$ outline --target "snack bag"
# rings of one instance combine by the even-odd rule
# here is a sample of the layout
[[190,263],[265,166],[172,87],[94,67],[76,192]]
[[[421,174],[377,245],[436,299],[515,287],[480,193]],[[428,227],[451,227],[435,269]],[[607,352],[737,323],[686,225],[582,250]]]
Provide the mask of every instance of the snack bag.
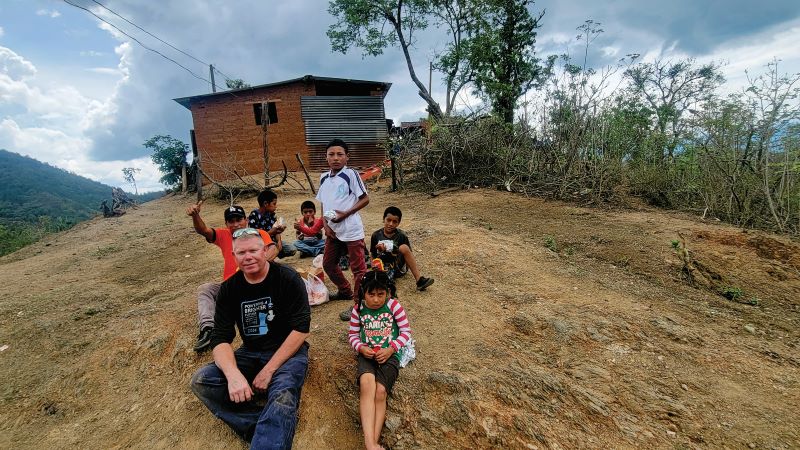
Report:
[[319,278],[309,273],[305,281],[308,295],[309,305],[313,306],[317,306],[329,301],[329,295],[328,290],[323,281]]

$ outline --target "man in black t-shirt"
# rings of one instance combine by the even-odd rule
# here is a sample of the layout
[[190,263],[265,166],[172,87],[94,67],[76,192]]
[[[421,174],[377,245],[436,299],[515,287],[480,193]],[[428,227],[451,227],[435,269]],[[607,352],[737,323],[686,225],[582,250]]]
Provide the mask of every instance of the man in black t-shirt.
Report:
[[[267,252],[258,230],[246,227],[233,233],[233,253],[240,270],[223,283],[218,294],[211,344],[214,362],[199,369],[194,375],[191,382],[192,390],[214,415],[226,422],[240,437],[250,441],[252,448],[291,448],[295,429],[301,391],[308,365],[308,345],[304,342],[309,334],[310,312],[305,285],[297,273],[290,268],[267,261]],[[243,343],[235,352],[231,346],[237,327]],[[259,394],[266,394],[266,405],[259,401]]]

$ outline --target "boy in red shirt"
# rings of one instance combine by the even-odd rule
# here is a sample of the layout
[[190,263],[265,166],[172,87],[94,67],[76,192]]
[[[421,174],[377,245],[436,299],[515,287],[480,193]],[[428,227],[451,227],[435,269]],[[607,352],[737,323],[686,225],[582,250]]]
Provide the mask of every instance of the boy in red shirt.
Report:
[[324,251],[325,243],[322,230],[324,225],[322,218],[315,218],[316,208],[312,201],[306,200],[301,205],[302,218],[295,223],[294,227],[296,231],[297,239],[293,246],[300,252],[300,257],[313,257],[319,255]]

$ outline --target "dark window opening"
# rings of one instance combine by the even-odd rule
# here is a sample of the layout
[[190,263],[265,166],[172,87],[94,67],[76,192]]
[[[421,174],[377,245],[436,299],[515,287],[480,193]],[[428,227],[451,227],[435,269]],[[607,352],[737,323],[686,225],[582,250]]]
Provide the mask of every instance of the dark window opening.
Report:
[[[268,123],[271,124],[277,123],[278,121],[277,111],[275,102],[268,102]],[[262,103],[254,103],[253,108],[255,120],[256,125],[262,125]]]

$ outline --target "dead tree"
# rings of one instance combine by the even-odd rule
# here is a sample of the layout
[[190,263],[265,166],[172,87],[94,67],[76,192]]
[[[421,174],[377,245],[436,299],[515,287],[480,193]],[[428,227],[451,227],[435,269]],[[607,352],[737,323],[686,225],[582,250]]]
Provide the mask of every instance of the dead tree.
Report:
[[[281,162],[283,167],[283,174],[280,180],[276,183],[263,186],[248,176],[243,162],[232,152],[227,150],[224,155],[216,160],[208,158],[203,159],[204,166],[213,168],[214,175],[212,176],[209,172],[198,166],[198,172],[223,192],[227,193],[228,198],[231,205],[235,203],[237,197],[244,192],[259,192],[264,189],[270,189],[278,187],[282,185],[287,181],[288,175],[288,170],[284,161]],[[218,174],[222,175],[218,179]],[[217,162],[219,160],[225,163]]]

